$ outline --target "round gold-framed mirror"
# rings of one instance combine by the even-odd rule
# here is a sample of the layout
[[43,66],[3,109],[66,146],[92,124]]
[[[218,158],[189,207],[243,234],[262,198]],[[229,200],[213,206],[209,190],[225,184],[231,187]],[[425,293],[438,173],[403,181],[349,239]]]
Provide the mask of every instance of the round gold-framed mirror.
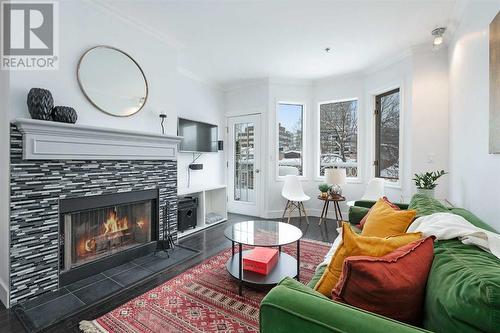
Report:
[[79,85],[83,93],[93,106],[110,115],[120,117],[125,117],[130,116],[138,112],[145,106],[148,96],[148,83],[145,75],[142,69],[136,61],[128,54],[121,50],[110,46],[101,45],[91,48],[84,53],[79,61],[77,69],[77,76]]

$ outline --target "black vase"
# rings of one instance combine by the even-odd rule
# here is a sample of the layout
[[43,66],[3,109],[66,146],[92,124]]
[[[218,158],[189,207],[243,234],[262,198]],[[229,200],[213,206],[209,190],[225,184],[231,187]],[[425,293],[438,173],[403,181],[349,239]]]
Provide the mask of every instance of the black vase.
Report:
[[63,106],[55,106],[52,111],[52,118],[54,121],[68,123],[76,123],[78,116],[77,118],[77,113],[75,109],[71,107]]
[[49,90],[44,89],[40,88],[32,88],[29,92],[27,97],[27,101],[28,109],[30,114],[33,119],[48,120],[52,120],[52,111],[54,104],[53,98]]

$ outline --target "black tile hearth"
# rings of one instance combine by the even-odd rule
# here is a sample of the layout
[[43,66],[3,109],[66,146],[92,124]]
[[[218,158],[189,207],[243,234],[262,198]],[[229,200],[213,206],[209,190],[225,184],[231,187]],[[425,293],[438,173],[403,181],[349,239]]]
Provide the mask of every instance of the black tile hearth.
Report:
[[152,260],[150,260],[141,264],[141,267],[145,268],[154,272],[159,272],[164,270],[171,266],[176,262],[185,260],[189,254],[185,252],[181,251],[175,251],[170,254],[169,258],[166,257],[164,253],[158,253],[156,257],[152,256]]
[[31,320],[34,327],[45,327],[56,321],[60,318],[72,313],[86,304],[73,294],[69,293],[65,295],[48,302],[32,308],[25,313],[26,317],[27,317]]
[[86,304],[91,304],[96,302],[101,299],[105,298],[121,289],[122,286],[109,278],[105,278],[105,279],[94,283],[84,288],[78,290],[74,292],[74,295],[80,299]]
[[130,269],[137,266],[137,265],[131,262],[127,262],[127,263],[111,268],[101,273],[104,275],[108,277],[112,277],[112,276]]
[[91,276],[87,278],[77,281],[65,287],[71,292],[74,292],[85,287],[105,279],[107,278],[105,275],[101,274],[96,274],[98,275]]
[[49,302],[70,293],[68,289],[64,288],[62,288],[58,290],[53,292],[48,292],[25,304],[24,308],[26,309],[24,310],[29,310],[33,308]]
[[75,282],[56,291],[46,293],[32,300],[20,303],[12,308],[28,332],[38,332],[44,330],[51,331],[47,328],[62,320],[103,302],[110,298],[125,292],[130,288],[134,288],[148,282],[164,271],[198,255],[200,252],[184,246],[176,246],[174,250],[169,250],[168,255],[162,251],[155,255],[151,253],[135,260],[107,270],[104,272]]
[[152,271],[137,266],[130,269],[122,272],[111,277],[111,279],[122,286],[128,286],[133,284],[141,280],[150,275]]

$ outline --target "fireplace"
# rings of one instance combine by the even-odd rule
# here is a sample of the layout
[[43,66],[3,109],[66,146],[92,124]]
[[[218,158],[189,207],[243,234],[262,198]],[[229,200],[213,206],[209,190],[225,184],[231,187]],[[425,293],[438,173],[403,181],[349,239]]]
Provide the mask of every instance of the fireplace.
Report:
[[60,272],[62,285],[97,273],[130,260],[151,250],[158,238],[158,190],[146,190],[114,194],[65,199],[60,200]]

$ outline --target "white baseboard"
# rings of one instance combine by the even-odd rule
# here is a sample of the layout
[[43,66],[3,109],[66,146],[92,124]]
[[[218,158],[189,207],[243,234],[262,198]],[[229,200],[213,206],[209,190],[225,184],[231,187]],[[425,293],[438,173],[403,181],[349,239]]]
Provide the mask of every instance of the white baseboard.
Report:
[[10,304],[9,303],[9,289],[5,286],[4,282],[0,280],[0,300],[4,305],[7,308],[9,308]]
[[[265,218],[269,218],[273,219],[277,218],[281,218],[283,214],[283,210],[268,210],[264,215]],[[309,216],[320,217],[321,215],[322,210],[320,209],[307,209],[306,207],[306,211],[308,215]],[[328,220],[329,219],[335,219],[335,211],[331,209],[330,209],[327,215]],[[344,220],[348,220],[348,211],[342,211],[342,216]],[[291,217],[299,217],[299,216],[298,212],[294,212]]]

